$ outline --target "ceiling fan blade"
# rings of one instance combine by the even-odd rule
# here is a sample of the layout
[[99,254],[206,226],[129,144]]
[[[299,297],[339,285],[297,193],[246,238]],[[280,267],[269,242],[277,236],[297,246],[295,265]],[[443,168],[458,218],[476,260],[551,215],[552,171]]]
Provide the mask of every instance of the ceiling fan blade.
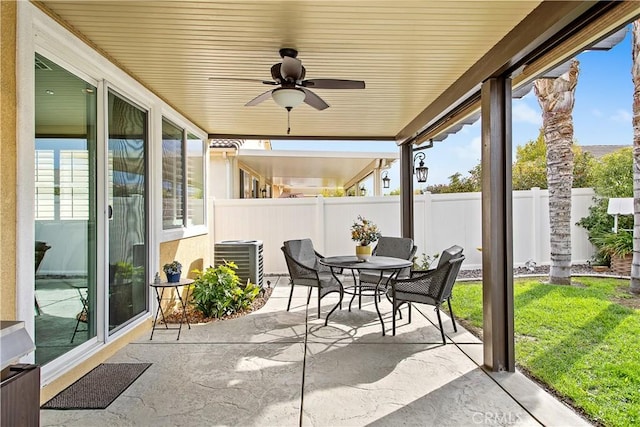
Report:
[[317,95],[311,91],[305,88],[300,89],[305,92],[306,96],[304,100],[305,103],[318,110],[323,110],[329,107],[329,105]]
[[284,80],[290,80],[297,81],[301,79],[303,75],[303,68],[300,60],[287,56],[285,56],[282,63],[280,71],[281,71],[281,75]]
[[275,82],[280,83],[282,82],[282,78],[281,69],[282,64],[280,63],[275,63],[271,68],[271,74],[272,78]]
[[309,79],[301,82],[301,86],[317,89],[365,89],[365,82],[363,81],[350,80],[330,79]]
[[225,77],[209,77],[208,80],[211,81],[235,81],[254,82],[261,83],[269,85],[276,85],[279,84],[273,81],[270,81],[258,79],[245,78]]
[[270,98],[273,90],[269,90],[259,95],[245,104],[245,106],[254,106]]

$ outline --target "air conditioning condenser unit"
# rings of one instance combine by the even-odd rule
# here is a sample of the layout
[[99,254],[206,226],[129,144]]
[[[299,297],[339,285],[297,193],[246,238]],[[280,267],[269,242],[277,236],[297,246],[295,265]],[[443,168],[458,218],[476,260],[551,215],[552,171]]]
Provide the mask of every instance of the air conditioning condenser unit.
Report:
[[241,280],[241,284],[245,285],[248,279],[252,283],[257,284],[261,289],[263,286],[264,275],[263,264],[263,242],[258,240],[231,240],[214,243],[214,267],[225,263],[223,261],[232,261],[239,267],[236,271]]

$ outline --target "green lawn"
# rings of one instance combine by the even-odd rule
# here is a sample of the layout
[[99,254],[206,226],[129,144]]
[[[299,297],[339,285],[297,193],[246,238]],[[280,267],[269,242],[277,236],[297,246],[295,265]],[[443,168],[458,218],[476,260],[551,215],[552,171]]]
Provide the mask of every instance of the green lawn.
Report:
[[[640,425],[640,311],[612,302],[613,298],[624,298],[628,296],[620,287],[628,287],[628,281],[588,277],[575,277],[573,281],[585,286],[558,286],[541,283],[540,279],[515,280],[515,307],[516,361],[519,367],[567,398],[592,418],[608,426],[623,426]],[[467,320],[476,327],[482,327],[481,282],[468,283],[460,282],[454,287],[452,303],[456,317]]]

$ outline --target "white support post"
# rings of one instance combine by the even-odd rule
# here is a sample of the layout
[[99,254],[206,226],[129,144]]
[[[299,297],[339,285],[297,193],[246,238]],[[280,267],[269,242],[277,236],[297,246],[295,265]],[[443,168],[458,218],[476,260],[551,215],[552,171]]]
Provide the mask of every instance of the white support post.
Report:
[[314,238],[314,242],[319,242],[318,246],[316,249],[320,254],[325,254],[326,243],[325,239],[326,235],[325,230],[325,203],[324,198],[321,194],[316,197],[316,213],[315,228],[316,238]]
[[533,261],[537,263],[542,259],[541,239],[538,237],[541,236],[540,229],[541,231],[541,219],[539,214],[541,202],[541,192],[539,187],[531,187],[532,207],[532,211],[533,219],[532,223],[531,242],[532,247]]

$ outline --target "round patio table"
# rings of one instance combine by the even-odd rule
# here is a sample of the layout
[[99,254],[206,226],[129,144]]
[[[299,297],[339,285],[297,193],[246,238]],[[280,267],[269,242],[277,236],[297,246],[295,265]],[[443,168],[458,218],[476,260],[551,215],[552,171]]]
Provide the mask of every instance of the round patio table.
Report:
[[[357,292],[361,296],[362,288],[355,276],[355,271],[368,270],[380,271],[380,277],[378,282],[373,289],[374,302],[376,311],[382,327],[382,335],[385,336],[385,328],[383,319],[378,306],[378,296],[386,293],[388,283],[397,275],[399,271],[413,265],[411,261],[399,258],[380,256],[371,256],[365,261],[361,261],[355,256],[336,256],[319,259],[320,264],[330,267],[332,274],[336,280],[342,284],[334,270],[350,269],[354,278],[354,286],[348,289],[343,286],[345,292],[353,295],[352,302]],[[385,278],[384,272],[391,272],[390,275]]]

